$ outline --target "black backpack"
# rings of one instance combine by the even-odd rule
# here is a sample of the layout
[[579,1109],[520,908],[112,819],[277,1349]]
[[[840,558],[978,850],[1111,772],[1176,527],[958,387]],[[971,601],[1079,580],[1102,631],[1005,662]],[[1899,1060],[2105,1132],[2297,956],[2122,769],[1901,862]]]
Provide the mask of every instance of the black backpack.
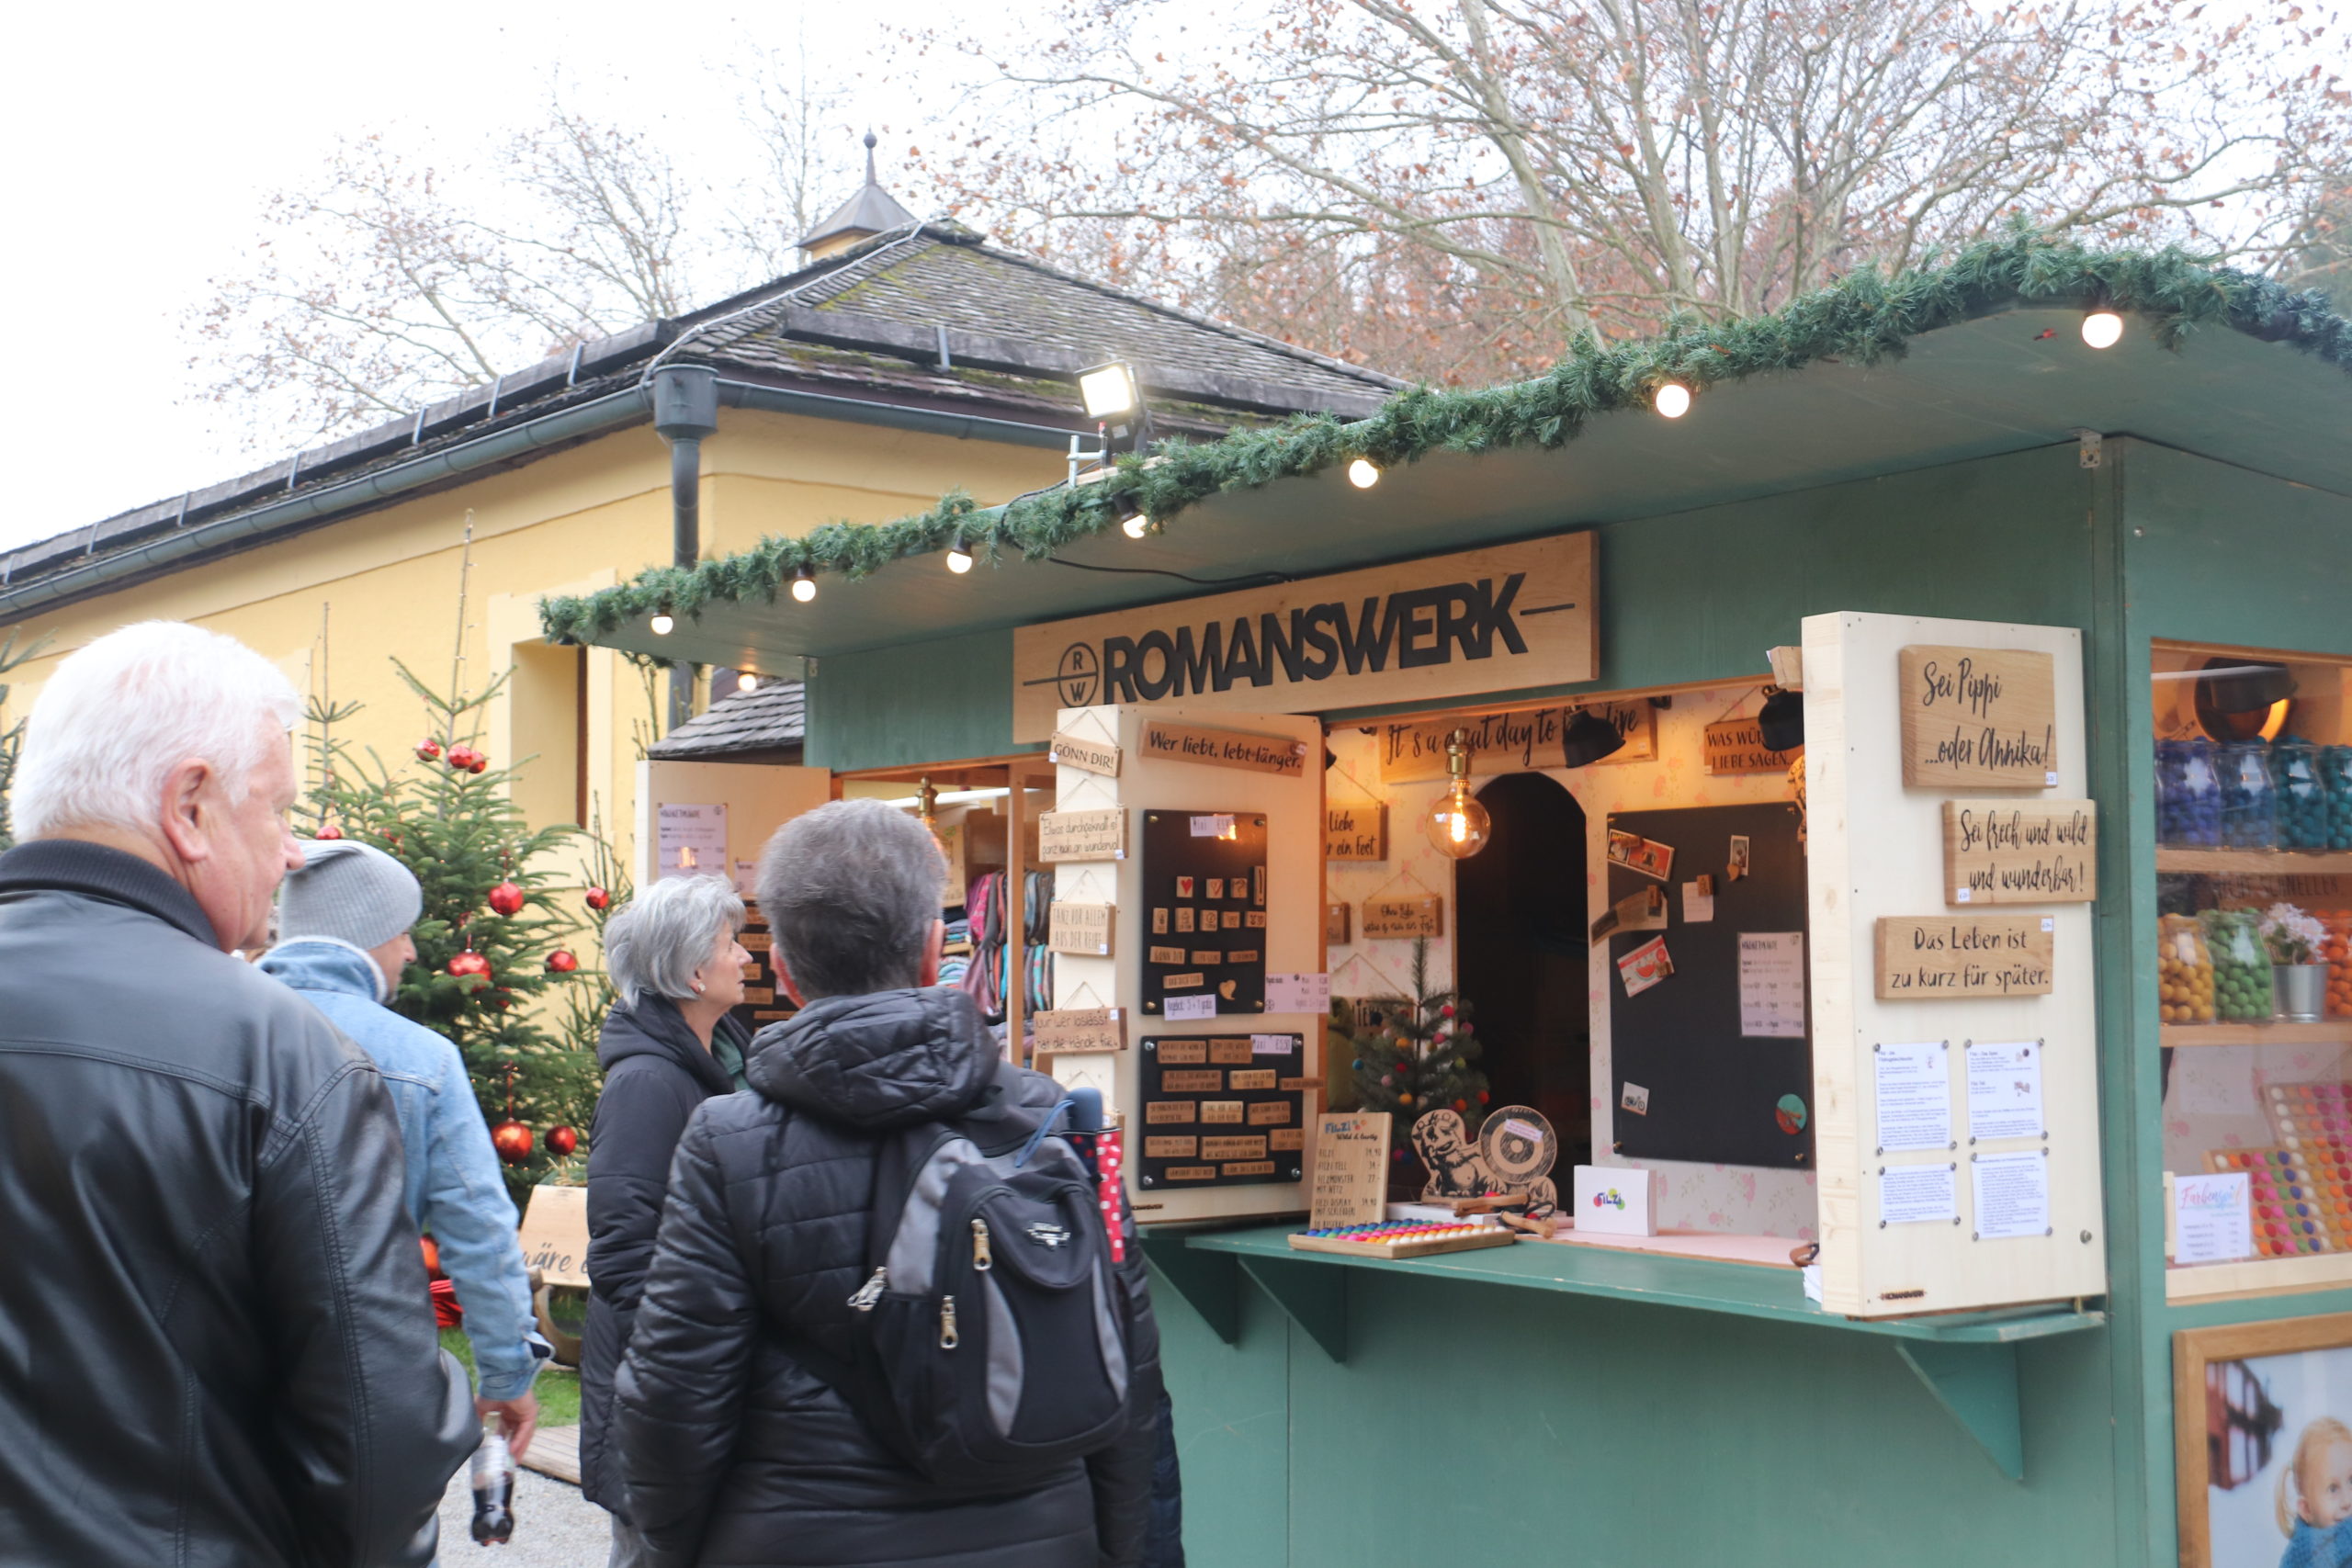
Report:
[[899,1457],[931,1481],[952,1484],[1012,1484],[1035,1478],[1117,1440],[1128,1427],[1130,1317],[1090,1170],[1066,1139],[1046,1134],[1068,1102],[1044,1118],[926,1124],[897,1134],[878,1153],[868,1221],[868,1278],[852,1297],[855,1359],[846,1368],[820,1355],[807,1358]]

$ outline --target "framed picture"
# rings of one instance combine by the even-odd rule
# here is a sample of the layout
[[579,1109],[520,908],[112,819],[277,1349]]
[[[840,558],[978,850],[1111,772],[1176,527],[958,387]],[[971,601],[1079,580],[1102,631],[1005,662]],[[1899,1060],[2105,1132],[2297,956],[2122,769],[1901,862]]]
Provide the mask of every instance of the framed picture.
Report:
[[2185,1331],[2174,1335],[2176,1459],[2180,1563],[2186,1568],[2278,1568],[2282,1562],[2333,1562],[2352,1551],[2352,1312]]

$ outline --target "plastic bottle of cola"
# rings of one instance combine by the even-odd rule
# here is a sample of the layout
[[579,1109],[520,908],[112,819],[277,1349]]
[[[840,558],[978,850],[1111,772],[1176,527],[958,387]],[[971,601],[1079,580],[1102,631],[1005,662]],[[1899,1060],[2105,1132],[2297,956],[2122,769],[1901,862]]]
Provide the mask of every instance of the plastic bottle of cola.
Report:
[[470,1530],[473,1540],[479,1545],[503,1544],[511,1539],[514,1528],[512,1503],[515,1467],[503,1431],[493,1427],[484,1436],[470,1462],[470,1483],[475,1504]]

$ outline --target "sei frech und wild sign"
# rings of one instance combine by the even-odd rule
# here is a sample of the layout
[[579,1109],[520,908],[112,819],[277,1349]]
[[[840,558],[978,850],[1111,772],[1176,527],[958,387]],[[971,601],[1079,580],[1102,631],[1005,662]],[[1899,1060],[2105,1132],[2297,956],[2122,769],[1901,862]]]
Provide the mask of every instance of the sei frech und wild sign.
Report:
[[1905,785],[1928,787],[2045,789],[2058,785],[2054,660],[2046,652],[1914,644],[1898,654]]
[[1016,628],[1014,636],[1013,739],[1042,741],[1054,731],[1057,709],[1103,704],[1182,702],[1187,707],[1296,712],[1593,680],[1598,672],[1594,533],[1587,531],[1207,597]]
[[2091,901],[2097,897],[2097,807],[2091,801],[2041,801],[2021,805],[2001,800],[1953,800],[1943,803],[1944,856],[1948,903],[1954,905]]

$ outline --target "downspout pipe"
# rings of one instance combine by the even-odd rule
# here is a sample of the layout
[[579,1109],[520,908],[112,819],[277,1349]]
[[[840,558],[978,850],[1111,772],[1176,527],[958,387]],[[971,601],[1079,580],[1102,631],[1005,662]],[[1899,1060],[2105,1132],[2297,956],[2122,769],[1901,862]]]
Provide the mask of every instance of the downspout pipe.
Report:
[[[716,371],[708,367],[667,365],[658,369],[650,382],[656,433],[670,444],[673,516],[673,564],[683,570],[691,570],[700,560],[699,513],[700,450],[703,440],[718,431],[718,378]],[[670,675],[668,730],[673,732],[692,718],[695,673],[691,661],[672,660]]]

